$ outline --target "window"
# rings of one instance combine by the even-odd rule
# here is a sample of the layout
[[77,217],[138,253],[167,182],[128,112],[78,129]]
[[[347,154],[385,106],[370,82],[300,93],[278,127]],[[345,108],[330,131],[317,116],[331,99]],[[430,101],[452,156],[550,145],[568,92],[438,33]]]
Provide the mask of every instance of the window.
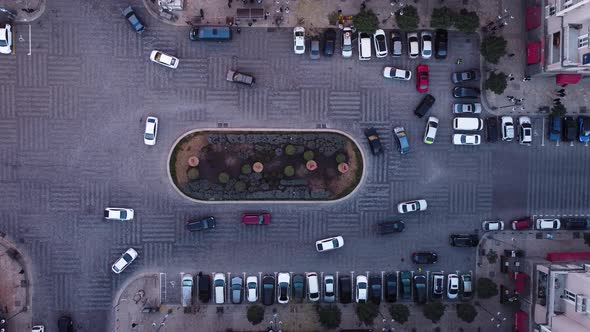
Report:
[[579,37],[578,38],[578,48],[581,48],[588,47],[589,41],[588,35],[584,35]]
[[576,298],[576,294],[571,292],[566,289],[564,289],[564,292],[563,299],[569,301],[573,303],[575,303]]

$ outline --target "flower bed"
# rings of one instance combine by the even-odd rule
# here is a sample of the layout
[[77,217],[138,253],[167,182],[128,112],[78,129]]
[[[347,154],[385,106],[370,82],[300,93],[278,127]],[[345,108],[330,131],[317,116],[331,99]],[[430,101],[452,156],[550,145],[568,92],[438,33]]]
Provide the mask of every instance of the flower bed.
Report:
[[177,142],[170,156],[169,164],[170,176],[177,188],[188,197],[198,200],[209,201],[277,200],[294,201],[326,201],[339,199],[351,193],[360,182],[363,172],[363,162],[361,153],[355,142],[341,133],[326,130],[316,131],[263,131],[207,130],[188,133]]

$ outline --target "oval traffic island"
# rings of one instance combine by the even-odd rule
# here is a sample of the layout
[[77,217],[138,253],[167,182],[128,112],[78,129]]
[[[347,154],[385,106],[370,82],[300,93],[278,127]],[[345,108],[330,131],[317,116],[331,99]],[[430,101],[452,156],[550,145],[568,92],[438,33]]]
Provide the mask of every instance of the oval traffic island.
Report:
[[302,201],[332,201],[339,200],[349,195],[357,188],[363,177],[363,158],[362,153],[355,141],[343,132],[332,130],[267,130],[197,129],[185,134],[177,140],[170,153],[168,168],[170,178],[178,191],[190,199],[209,202],[248,201],[283,201],[287,202]]

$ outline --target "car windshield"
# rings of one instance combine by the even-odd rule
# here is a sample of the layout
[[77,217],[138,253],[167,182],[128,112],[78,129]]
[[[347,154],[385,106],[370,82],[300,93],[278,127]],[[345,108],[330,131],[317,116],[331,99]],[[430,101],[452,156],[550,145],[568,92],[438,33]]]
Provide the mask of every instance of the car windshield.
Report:
[[153,133],[145,133],[144,137],[146,138],[144,139],[150,139],[150,140],[154,138],[154,137]]
[[224,281],[219,279],[217,280],[215,280],[215,286],[224,286]]
[[337,239],[333,239],[332,242],[333,247],[336,247],[334,248],[338,247],[338,241]]
[[184,280],[182,283],[182,286],[192,286],[192,280],[190,279],[186,279],[188,280]]
[[264,284],[264,289],[273,289],[273,284]]
[[363,282],[361,282],[358,284],[358,288],[361,289],[366,289],[367,287],[367,283]]
[[120,218],[124,219],[125,218],[127,217],[127,212],[125,211],[120,211]]
[[249,282],[247,285],[248,288],[251,289],[255,289],[256,287],[256,283],[254,282]]

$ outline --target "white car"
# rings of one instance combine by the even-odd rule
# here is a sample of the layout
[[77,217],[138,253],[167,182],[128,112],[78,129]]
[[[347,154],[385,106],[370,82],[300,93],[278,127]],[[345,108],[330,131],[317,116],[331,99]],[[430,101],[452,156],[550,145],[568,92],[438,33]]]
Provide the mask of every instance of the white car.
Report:
[[423,140],[425,144],[433,144],[435,140],[439,121],[437,117],[430,116],[428,119]]
[[482,112],[482,108],[480,103],[454,103],[453,106],[453,111],[455,114],[472,113],[478,114]]
[[104,213],[104,218],[108,220],[113,220],[128,221],[133,219],[134,217],[134,211],[133,209],[125,208],[105,208]]
[[387,40],[385,32],[381,29],[377,29],[375,32],[373,37],[375,50],[376,52],[376,56],[379,58],[386,57],[388,54],[387,44]]
[[12,34],[11,25],[9,24],[5,24],[4,28],[0,28],[0,53],[5,54],[11,54],[12,52]]
[[532,141],[532,126],[531,119],[527,116],[520,116],[518,120],[519,128],[519,138],[520,144],[525,145],[531,145]]
[[483,221],[482,224],[482,229],[486,231],[500,231],[504,229],[504,222],[500,220],[490,220],[488,221]]
[[277,301],[282,304],[285,304],[289,302],[290,280],[290,274],[285,272],[282,272],[278,274],[277,281]]
[[501,122],[502,140],[507,141],[512,141],[514,137],[514,127],[512,117],[508,116],[502,116],[501,118]]
[[152,51],[150,56],[150,60],[154,62],[173,69],[177,68],[179,63],[179,59],[173,56],[168,55],[160,51],[156,50],[155,50],[153,51]]
[[481,141],[481,136],[477,134],[454,134],[453,137],[453,144],[456,145],[479,145]]
[[447,296],[449,299],[453,299],[457,298],[459,290],[459,278],[457,274],[450,274],[448,275]]
[[536,221],[536,225],[537,229],[542,230],[555,230],[560,229],[561,224],[559,219],[537,219]]
[[214,276],[214,282],[215,300],[215,304],[223,304],[225,301],[225,289],[226,279],[224,274],[222,273],[215,273]]
[[345,27],[342,31],[343,34],[342,39],[342,57],[344,58],[348,58],[352,57],[353,50],[352,49],[352,29],[348,27]]
[[422,58],[427,59],[431,58],[432,54],[432,48],[433,40],[432,33],[429,31],[422,31],[421,34],[421,43],[422,45],[421,50],[421,54]]
[[45,331],[45,327],[42,325],[37,325],[32,327],[32,332],[43,332]]
[[367,290],[368,286],[367,277],[363,275],[358,275],[356,279],[356,302],[359,303],[366,303],[367,301]]
[[419,47],[418,33],[416,32],[408,32],[407,35],[408,46],[408,50],[409,58],[413,59],[417,58],[420,52]]
[[341,236],[337,236],[316,241],[316,248],[318,252],[322,252],[340,248],[344,245],[343,237]]
[[156,144],[156,143],[158,128],[158,118],[150,116],[146,120],[146,125],[144,133],[144,144],[152,146]]
[[410,80],[412,76],[412,75],[411,71],[388,66],[384,68],[383,72],[383,76],[386,78],[390,78],[400,80]]
[[302,27],[295,27],[293,31],[294,39],[294,50],[295,54],[304,54],[305,52],[305,29]]
[[334,302],[335,300],[335,280],[333,275],[329,274],[324,276],[324,302]]
[[248,302],[256,302],[258,299],[258,278],[255,276],[248,276],[246,280],[247,298]]
[[399,203],[397,209],[398,207],[398,212],[402,214],[412,212],[421,211],[425,211],[427,208],[427,204],[426,200],[420,199],[422,200],[416,200]]
[[112,266],[112,271],[117,274],[121,273],[124,269],[128,266],[136,259],[138,255],[137,251],[132,248],[129,248]]

